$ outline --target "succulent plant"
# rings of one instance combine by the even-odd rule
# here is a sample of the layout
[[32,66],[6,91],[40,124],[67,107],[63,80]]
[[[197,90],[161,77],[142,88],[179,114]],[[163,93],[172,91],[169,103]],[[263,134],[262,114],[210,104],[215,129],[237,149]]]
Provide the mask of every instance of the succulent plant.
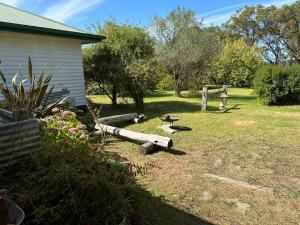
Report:
[[3,83],[0,83],[0,91],[3,95],[13,114],[14,120],[21,120],[30,118],[35,117],[42,117],[54,108],[58,104],[63,100],[58,100],[51,103],[47,105],[47,100],[52,91],[54,87],[48,88],[53,74],[51,73],[45,77],[45,71],[43,70],[40,75],[38,80],[33,72],[31,57],[28,57],[28,70],[29,80],[30,85],[28,90],[25,90],[24,84],[29,81],[27,79],[22,80],[18,85],[17,82],[18,72],[12,79],[12,87],[13,91],[10,90],[7,84],[7,80],[0,69],[0,75],[2,79]]

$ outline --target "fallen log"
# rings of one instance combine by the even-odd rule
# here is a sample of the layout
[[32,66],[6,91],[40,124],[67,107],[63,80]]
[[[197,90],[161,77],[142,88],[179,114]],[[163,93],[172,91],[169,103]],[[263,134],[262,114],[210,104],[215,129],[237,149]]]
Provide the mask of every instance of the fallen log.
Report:
[[253,185],[246,182],[233,179],[216,175],[215,174],[207,173],[204,175],[207,177],[213,178],[213,179],[221,181],[221,182],[233,185],[240,186],[240,187],[256,191],[271,193],[273,193],[274,190],[271,188],[261,186],[257,185]]
[[105,133],[109,133],[116,136],[123,138],[131,139],[131,140],[143,143],[145,143],[149,142],[155,145],[165,148],[170,148],[173,146],[173,142],[170,138],[157,135],[149,134],[145,134],[127,130],[115,127],[109,125],[101,124],[97,123],[95,127],[98,131],[95,133],[97,134],[105,132]]
[[145,155],[154,151],[158,149],[160,147],[150,142],[147,142],[147,143],[140,145],[139,148],[141,154]]
[[139,114],[135,113],[130,113],[128,114],[116,115],[108,117],[105,117],[98,119],[98,122],[101,124],[106,124],[106,125],[118,123],[123,122],[134,120],[135,118],[139,118]]

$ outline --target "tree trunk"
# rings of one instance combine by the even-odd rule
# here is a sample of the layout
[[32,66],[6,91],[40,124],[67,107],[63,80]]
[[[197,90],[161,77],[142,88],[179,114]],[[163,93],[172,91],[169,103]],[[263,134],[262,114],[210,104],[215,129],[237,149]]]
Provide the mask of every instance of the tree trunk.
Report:
[[115,106],[117,105],[117,89],[115,85],[113,85],[112,88],[112,96],[111,101],[112,99],[112,105]]
[[137,109],[142,110],[144,109],[144,104],[143,97],[139,96],[138,96],[134,98],[135,106],[136,104]]
[[175,96],[180,97],[181,97],[181,90],[180,90],[177,88],[175,88],[174,92],[175,90]]

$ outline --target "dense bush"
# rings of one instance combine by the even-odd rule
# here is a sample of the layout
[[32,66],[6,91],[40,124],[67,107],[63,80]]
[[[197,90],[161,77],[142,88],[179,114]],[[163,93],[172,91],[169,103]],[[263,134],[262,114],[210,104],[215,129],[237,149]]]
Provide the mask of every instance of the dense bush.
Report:
[[98,224],[131,224],[130,220],[134,212],[132,204],[134,183],[132,176],[132,168],[121,164],[113,160],[109,157],[95,144],[91,144],[91,140],[82,137],[85,133],[82,129],[86,128],[77,121],[73,113],[66,111],[47,119],[47,126],[43,130],[43,148],[41,152],[27,162],[18,167],[7,176],[1,177],[1,183],[6,185],[2,188],[7,188],[10,194],[14,195],[14,199],[24,210],[26,214],[26,219],[25,224],[65,224],[95,225]]
[[163,74],[163,77],[158,84],[157,87],[160,90],[164,90],[169,91],[173,90],[174,86],[174,81],[171,75],[166,73],[167,74]]
[[255,80],[254,81],[254,89],[260,100],[267,104],[272,105],[279,105],[286,104],[295,103],[300,101],[300,65],[284,66],[266,65],[261,68],[257,71]]
[[209,80],[218,84],[227,84],[235,86],[251,86],[256,72],[262,62],[261,55],[258,48],[254,45],[249,47],[244,40],[240,39],[233,41],[227,41],[227,42],[219,56],[215,60],[212,64],[210,73]]

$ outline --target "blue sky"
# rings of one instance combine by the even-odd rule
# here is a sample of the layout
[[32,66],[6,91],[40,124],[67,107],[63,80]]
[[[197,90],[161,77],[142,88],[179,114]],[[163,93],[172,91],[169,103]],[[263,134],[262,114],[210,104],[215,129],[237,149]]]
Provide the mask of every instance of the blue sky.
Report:
[[164,16],[171,10],[178,6],[182,6],[194,10],[199,18],[204,17],[204,24],[208,25],[212,24],[219,25],[226,21],[230,16],[236,10],[245,6],[260,4],[267,6],[274,4],[279,7],[285,4],[291,4],[297,0],[50,0],[0,0],[2,2],[37,14],[42,15],[61,22],[83,29],[88,25],[97,22],[95,21],[103,22],[108,19],[113,18],[118,22],[124,23],[127,22],[143,26],[147,26],[154,15]]

